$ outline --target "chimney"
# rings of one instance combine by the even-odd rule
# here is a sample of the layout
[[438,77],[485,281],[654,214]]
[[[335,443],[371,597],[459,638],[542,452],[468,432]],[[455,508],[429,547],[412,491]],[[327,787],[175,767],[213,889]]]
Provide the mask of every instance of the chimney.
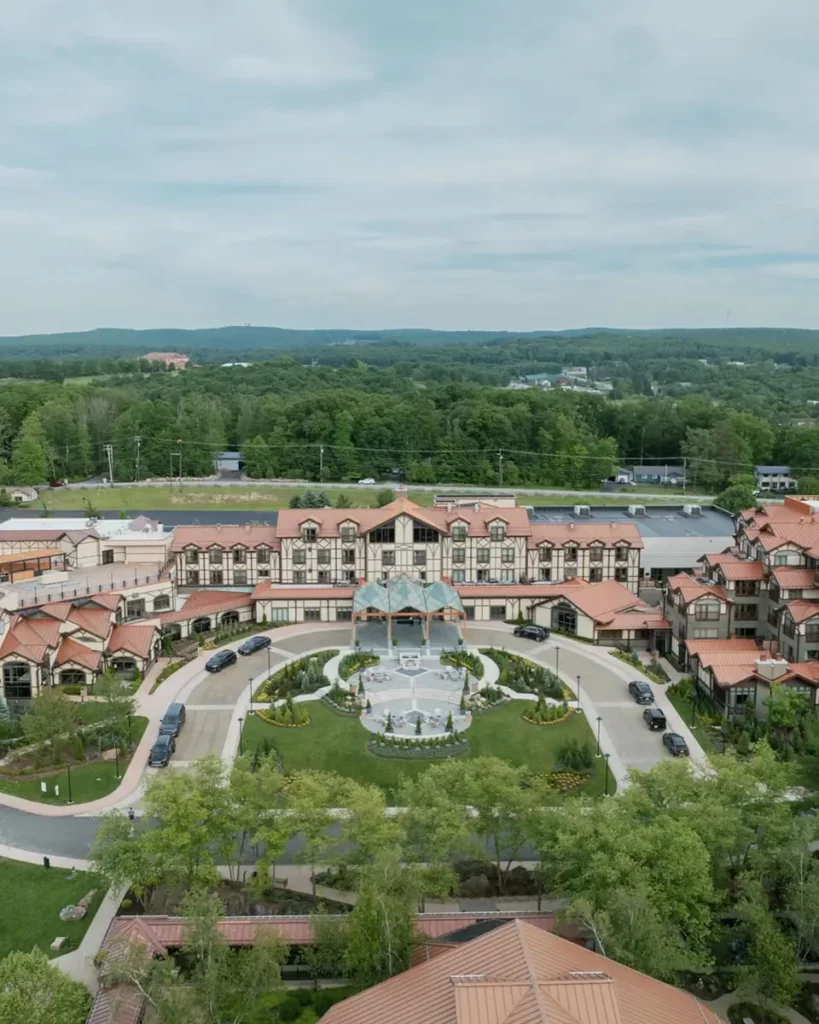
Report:
[[761,655],[755,662],[755,671],[761,678],[769,682],[774,682],[788,672],[789,668],[787,660],[778,656],[768,658]]
[[573,531],[575,526],[576,525],[572,522],[571,521],[568,525],[569,530]]

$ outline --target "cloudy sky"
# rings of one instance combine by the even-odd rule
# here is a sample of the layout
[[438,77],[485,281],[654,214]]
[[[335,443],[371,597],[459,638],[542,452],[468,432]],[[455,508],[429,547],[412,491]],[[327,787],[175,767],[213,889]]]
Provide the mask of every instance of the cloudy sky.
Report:
[[296,327],[432,327],[524,330],[584,326],[819,325],[819,5],[816,0],[387,0],[138,0],[2,0],[0,15],[0,334],[123,326],[205,326],[246,322]]

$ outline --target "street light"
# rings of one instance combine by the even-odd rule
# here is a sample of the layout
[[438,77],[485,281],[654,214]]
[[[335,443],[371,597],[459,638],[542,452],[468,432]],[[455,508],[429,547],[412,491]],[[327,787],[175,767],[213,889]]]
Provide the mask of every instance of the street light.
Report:
[[253,677],[251,676],[248,681],[249,683],[249,697],[248,716],[252,714],[253,692]]
[[243,751],[242,736],[242,724],[244,719],[240,716],[238,719],[239,727],[239,756],[242,756]]
[[602,718],[601,716],[597,716],[597,749],[596,756],[598,759],[601,755],[600,744],[600,733]]
[[68,802],[69,804],[73,803],[72,789],[71,778],[71,767],[69,762],[67,765],[68,797]]
[[270,644],[266,649],[267,656],[268,678],[270,677],[271,673],[271,655]]
[[576,709],[579,714],[581,708],[580,704],[581,686],[581,676],[577,674],[577,707]]
[[559,658],[560,648],[556,644],[555,649],[556,666],[555,673],[559,678]]
[[604,755],[606,764],[605,771],[605,788],[604,795],[607,797],[609,794],[609,763],[610,755],[611,754],[607,753]]
[[127,716],[128,728],[129,746],[129,750],[131,750],[133,746],[131,720],[132,716],[129,712]]

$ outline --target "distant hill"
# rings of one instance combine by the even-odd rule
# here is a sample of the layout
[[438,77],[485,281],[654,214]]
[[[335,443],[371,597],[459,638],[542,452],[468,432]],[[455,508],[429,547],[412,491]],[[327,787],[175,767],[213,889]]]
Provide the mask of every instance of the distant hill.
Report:
[[353,349],[359,345],[483,345],[517,339],[549,341],[570,338],[599,339],[607,346],[616,346],[618,337],[659,343],[676,340],[683,344],[707,345],[729,349],[744,348],[790,351],[796,353],[815,353],[819,344],[819,331],[775,328],[721,328],[640,330],[594,327],[557,331],[452,331],[429,329],[356,330],[352,329],[300,330],[259,326],[227,326],[189,330],[162,328],[140,330],[104,328],[83,332],[0,337],[0,358],[84,358],[139,355],[155,350],[183,352],[201,361],[215,361],[216,356],[235,359],[330,345],[345,345]]

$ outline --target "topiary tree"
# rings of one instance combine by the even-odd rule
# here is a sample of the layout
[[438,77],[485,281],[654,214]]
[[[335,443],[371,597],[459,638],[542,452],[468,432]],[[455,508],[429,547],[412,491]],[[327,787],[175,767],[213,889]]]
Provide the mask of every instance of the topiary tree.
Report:
[[389,733],[393,733],[394,729],[391,714],[392,713],[388,712],[385,727],[385,732]]
[[453,720],[452,713],[453,712],[449,711],[446,722],[445,728],[447,732],[452,733],[454,729],[454,725]]
[[415,732],[416,735],[422,735],[422,724],[420,716],[416,719]]

